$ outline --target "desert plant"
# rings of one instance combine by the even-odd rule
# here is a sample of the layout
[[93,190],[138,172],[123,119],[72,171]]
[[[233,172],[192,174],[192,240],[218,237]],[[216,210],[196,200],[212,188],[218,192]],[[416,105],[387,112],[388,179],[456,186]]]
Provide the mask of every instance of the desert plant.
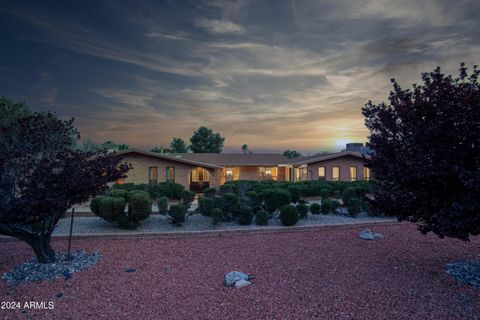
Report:
[[126,201],[124,197],[113,197],[113,215],[115,218],[116,219],[120,219],[125,216],[125,213]]
[[169,215],[172,223],[178,226],[179,226],[185,221],[187,209],[185,205],[180,204],[171,205],[169,212]]
[[306,204],[300,203],[302,204],[298,204],[296,207],[299,213],[299,217],[302,218],[306,218],[308,214],[308,206]]
[[357,198],[351,198],[348,203],[348,212],[350,216],[355,217],[361,212],[362,206],[362,201]]
[[164,196],[163,196],[159,198],[157,202],[159,214],[165,215],[168,211],[168,198]]
[[95,197],[100,199],[98,205],[98,216],[109,222],[114,222],[115,218],[113,208],[113,202],[114,198],[113,197],[105,196],[97,196],[99,197]]
[[264,210],[260,210],[256,212],[255,217],[255,224],[260,225],[268,225],[268,212]]
[[212,188],[206,188],[204,191],[204,197],[214,198],[216,194],[216,189]]
[[296,203],[300,200],[301,190],[298,186],[288,186],[287,189],[291,196],[291,202]]
[[336,200],[331,200],[332,207],[332,211],[333,213],[337,213],[337,212],[340,207],[340,203]]
[[311,214],[316,215],[318,215],[320,212],[320,205],[317,203],[312,203],[310,206],[310,210]]
[[355,198],[357,195],[356,188],[352,187],[348,187],[343,191],[342,196],[342,200],[344,205],[348,205],[350,199]]
[[185,205],[188,211],[195,197],[195,192],[189,190],[185,190],[181,192],[181,204]]
[[294,225],[298,222],[299,218],[299,214],[297,208],[292,205],[288,204],[283,206],[282,207],[280,211],[280,219],[283,225],[286,226],[290,226]]
[[332,201],[329,199],[324,199],[326,200],[322,200],[321,209],[322,214],[328,214],[332,212],[333,206]]
[[212,218],[212,222],[215,226],[216,225],[222,222],[224,219],[223,211],[222,210],[218,208],[215,208],[210,211],[210,214]]
[[162,182],[157,184],[157,196],[165,196],[171,200],[180,200],[182,196],[182,192],[185,190],[184,186],[174,182]]
[[265,201],[265,205],[266,209],[269,213],[272,213],[283,206],[291,203],[291,196],[289,192],[285,190],[281,189],[266,189],[262,194],[263,200]]
[[152,209],[152,205],[151,200],[148,194],[146,195],[138,192],[136,193],[130,193],[129,197],[128,206],[128,220],[138,222],[146,219],[150,216]]
[[211,214],[212,209],[215,207],[215,200],[214,198],[206,197],[201,197],[198,202],[198,210],[200,213],[201,214],[205,216],[210,216]]
[[[228,215],[235,216],[239,213],[238,212],[240,204],[240,200],[238,196],[234,193],[225,193],[222,197],[221,201],[222,203],[222,210],[224,213],[224,215]],[[228,216],[225,217],[228,218]]]
[[127,200],[127,191],[122,189],[115,189],[111,190],[111,195],[112,197],[121,198],[125,198],[123,199]]
[[262,199],[260,195],[257,192],[253,191],[247,191],[245,194],[247,198],[248,204],[253,207],[256,207],[261,205],[262,203]]
[[253,215],[253,211],[251,207],[247,206],[244,206],[240,208],[238,219],[239,224],[244,225],[249,225],[252,223]]
[[322,199],[322,200],[327,199],[331,196],[331,190],[326,188],[322,189],[321,188],[320,195]]

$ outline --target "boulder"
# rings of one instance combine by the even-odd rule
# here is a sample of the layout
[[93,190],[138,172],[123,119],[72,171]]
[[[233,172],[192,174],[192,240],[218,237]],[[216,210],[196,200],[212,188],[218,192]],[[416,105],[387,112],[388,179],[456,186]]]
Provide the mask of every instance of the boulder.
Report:
[[367,229],[358,234],[359,238],[366,240],[375,240],[375,239],[374,235],[370,229]]
[[[227,287],[232,287],[236,285],[236,281],[237,282],[241,280],[248,282],[252,278],[247,275],[247,274],[237,271],[234,271],[230,272],[225,275],[224,284]],[[249,282],[248,284],[241,285],[244,286],[250,284]]]

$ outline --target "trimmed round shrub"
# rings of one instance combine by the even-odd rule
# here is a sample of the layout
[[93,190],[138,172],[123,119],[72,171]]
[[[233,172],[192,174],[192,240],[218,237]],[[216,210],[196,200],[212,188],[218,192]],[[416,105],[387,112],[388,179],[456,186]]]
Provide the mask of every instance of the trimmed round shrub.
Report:
[[268,212],[262,209],[262,210],[257,211],[255,215],[255,224],[258,225],[268,225]]
[[308,206],[306,204],[300,203],[302,204],[298,204],[296,207],[299,213],[299,217],[302,218],[306,218],[308,214]]
[[215,208],[211,210],[210,214],[212,218],[212,222],[215,226],[216,225],[220,223],[224,220],[224,215],[222,210],[218,208]]
[[97,196],[93,198],[90,203],[90,208],[91,212],[98,216],[99,216],[99,204],[102,198],[107,197],[105,196]]
[[331,190],[326,188],[322,189],[321,188],[320,195],[323,201],[323,199],[328,199],[331,195]]
[[238,219],[239,224],[244,225],[249,225],[252,223],[253,215],[253,210],[251,207],[247,206],[244,206],[240,208],[240,211]]
[[310,206],[310,210],[311,214],[316,215],[318,215],[320,212],[320,205],[317,203],[312,203]]
[[198,209],[200,213],[201,214],[205,216],[210,216],[211,214],[212,209],[215,207],[215,200],[214,198],[206,197],[201,197],[198,202]]
[[226,214],[237,215],[238,213],[239,208],[240,204],[240,200],[238,195],[234,193],[225,193],[222,197],[222,211]]
[[178,225],[180,225],[185,221],[187,209],[188,208],[184,205],[180,204],[176,204],[171,206],[169,211],[169,215],[171,219],[171,223]]
[[206,188],[204,191],[204,197],[214,198],[216,194],[216,189],[212,188]]
[[288,188],[287,186],[287,190],[290,194],[291,196],[291,202],[296,203],[300,200],[301,190],[298,186],[289,186]]
[[117,220],[122,218],[125,217],[125,212],[126,202],[125,198],[121,197],[113,197],[113,211],[114,219],[118,219]]
[[152,210],[152,205],[151,200],[149,195],[140,193],[130,193],[129,197],[128,220],[133,221],[139,221],[147,219],[150,215]]
[[113,197],[103,196],[99,196],[101,197],[98,204],[98,216],[109,222],[113,222],[115,221],[115,217],[113,209],[113,203],[114,198]]
[[322,200],[321,209],[322,214],[330,214],[332,211],[333,205],[331,200],[329,199],[324,199],[326,200]]
[[149,198],[150,200],[150,194],[148,192],[141,190],[132,190],[127,193],[127,201],[129,201],[132,195],[138,194]]
[[186,190],[185,189],[184,186],[174,182],[162,182],[157,184],[157,195],[160,196],[164,196],[171,200],[176,199],[176,200],[180,200],[182,195],[182,191]]
[[282,206],[280,213],[280,219],[282,223],[282,225],[287,226],[292,226],[296,224],[298,222],[299,218],[299,214],[297,209],[295,206],[287,204],[287,205]]
[[185,190],[181,192],[181,203],[187,207],[188,208],[189,208],[195,197],[195,192],[189,190]]
[[357,196],[356,189],[357,188],[352,187],[348,187],[343,191],[342,196],[342,200],[344,205],[348,205],[349,201]]
[[160,214],[164,215],[167,213],[168,209],[168,198],[164,196],[163,196],[159,198],[157,202],[158,208],[159,215]]
[[362,206],[362,201],[357,198],[351,198],[348,203],[348,212],[350,216],[355,217],[361,212]]
[[336,200],[331,200],[332,208],[332,212],[335,213],[336,213],[340,206],[340,203]]
[[124,198],[125,200],[129,197],[127,197],[128,192],[126,190],[118,189],[113,189],[111,192],[111,196],[117,198]]
[[266,210],[270,213],[272,213],[283,206],[291,203],[291,197],[290,193],[286,190],[282,189],[268,189],[263,192],[262,196],[265,203]]
[[245,194],[246,197],[250,206],[255,207],[260,206],[262,203],[262,199],[260,195],[257,192],[253,191],[247,191]]

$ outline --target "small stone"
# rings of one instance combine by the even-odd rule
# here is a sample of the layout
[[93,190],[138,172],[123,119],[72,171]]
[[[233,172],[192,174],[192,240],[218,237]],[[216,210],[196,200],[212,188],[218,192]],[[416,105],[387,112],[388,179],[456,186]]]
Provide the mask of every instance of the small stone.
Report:
[[125,269],[125,272],[129,273],[134,272],[136,272],[136,269],[134,268],[129,268]]
[[370,229],[367,229],[363,231],[358,235],[359,237],[360,238],[366,240],[375,240],[374,235]]
[[56,296],[57,298],[61,298],[65,295],[62,293],[57,293]]
[[235,286],[237,289],[247,286],[251,284],[251,282],[246,280],[240,279],[242,280],[239,280],[235,282]]

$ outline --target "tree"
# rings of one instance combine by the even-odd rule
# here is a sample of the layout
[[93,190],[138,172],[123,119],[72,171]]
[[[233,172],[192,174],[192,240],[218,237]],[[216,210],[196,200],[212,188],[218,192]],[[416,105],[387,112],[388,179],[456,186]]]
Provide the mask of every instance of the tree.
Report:
[[58,221],[72,205],[85,202],[91,197],[105,191],[107,183],[124,177],[129,168],[128,164],[120,164],[121,159],[113,154],[107,154],[105,150],[85,152],[77,148],[79,134],[73,125],[73,119],[61,120],[49,112],[31,112],[24,103],[17,103],[0,96],[0,169],[0,234],[15,237],[26,242],[34,251],[40,263],[55,262],[55,254],[50,244],[51,235]]
[[221,153],[224,145],[225,138],[221,137],[219,133],[213,133],[212,129],[202,126],[194,132],[190,140],[191,144],[190,149],[195,153]]
[[127,144],[118,144],[114,142],[109,140],[110,141],[107,141],[102,144],[102,148],[106,149],[111,152],[116,151],[126,150],[129,149],[129,145]]
[[188,151],[188,147],[184,140],[180,138],[176,138],[174,136],[171,142],[170,147],[173,153],[185,153]]
[[158,147],[160,148],[156,147],[152,149],[151,148],[151,152],[163,154],[166,153],[166,154],[171,153],[171,150],[167,148],[165,148],[162,146]]
[[249,149],[247,144],[243,144],[241,148],[242,149],[242,153],[245,154],[249,153]]
[[302,154],[294,150],[287,150],[283,152],[283,155],[288,158],[291,159],[295,158],[302,157]]
[[399,220],[405,220],[417,223],[419,230],[423,233],[433,232],[441,237],[451,237],[468,240],[470,235],[480,235],[480,86],[478,81],[480,70],[475,65],[470,76],[462,62],[459,77],[455,78],[442,74],[440,68],[422,75],[423,85],[414,85],[412,90],[404,89],[392,78],[393,89],[389,97],[390,104],[382,103],[375,105],[369,101],[363,109],[366,126],[370,130],[369,145],[373,151],[368,164],[372,171],[376,187],[373,207],[391,215],[397,216]]

